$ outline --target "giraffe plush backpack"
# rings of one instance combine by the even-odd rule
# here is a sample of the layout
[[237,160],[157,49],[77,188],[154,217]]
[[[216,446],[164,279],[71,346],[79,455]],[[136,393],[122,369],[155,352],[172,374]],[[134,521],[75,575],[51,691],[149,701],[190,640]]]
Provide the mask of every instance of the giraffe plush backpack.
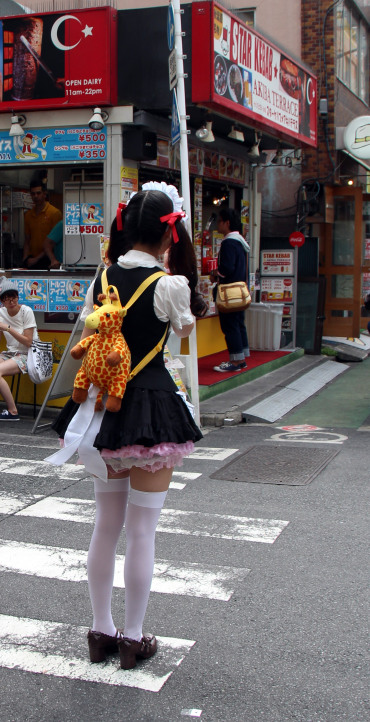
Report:
[[96,332],[83,339],[71,349],[71,354],[74,359],[83,359],[81,367],[75,378],[72,399],[79,404],[87,400],[90,383],[99,388],[99,392],[95,404],[95,411],[104,409],[103,396],[107,392],[108,396],[105,406],[106,410],[113,412],[119,412],[128,381],[140,372],[162,348],[167,333],[167,329],[158,344],[131,371],[131,356],[129,348],[121,331],[122,321],[128,310],[150,284],[166,273],[160,271],[149,276],[138,288],[125,306],[121,305],[117,288],[107,283],[106,270],[102,275],[102,293],[97,297],[102,306],[94,305],[94,311],[85,319],[85,326]]

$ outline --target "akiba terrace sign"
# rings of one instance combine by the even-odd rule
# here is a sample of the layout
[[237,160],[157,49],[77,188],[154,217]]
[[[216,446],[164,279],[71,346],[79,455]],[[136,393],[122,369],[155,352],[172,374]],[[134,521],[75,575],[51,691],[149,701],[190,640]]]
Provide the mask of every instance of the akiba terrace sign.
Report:
[[317,93],[316,78],[271,43],[214,2],[205,1],[192,4],[192,100],[220,112],[227,113],[234,119],[244,122],[252,121],[255,128],[275,130],[280,137],[294,138],[312,146],[317,146]]
[[62,13],[46,13],[0,18],[0,111],[11,110],[15,112],[30,109],[104,105],[116,103],[116,79],[117,11],[110,6]]

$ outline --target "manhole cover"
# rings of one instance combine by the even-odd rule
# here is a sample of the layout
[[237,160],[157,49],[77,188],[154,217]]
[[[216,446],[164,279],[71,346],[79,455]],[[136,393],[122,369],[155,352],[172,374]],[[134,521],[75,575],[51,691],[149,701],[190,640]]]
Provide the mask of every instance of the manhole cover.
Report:
[[288,447],[289,449],[274,445],[265,446],[256,445],[209,476],[219,480],[255,483],[265,483],[287,485],[304,485],[310,483],[340,451],[339,449],[334,451],[317,448]]

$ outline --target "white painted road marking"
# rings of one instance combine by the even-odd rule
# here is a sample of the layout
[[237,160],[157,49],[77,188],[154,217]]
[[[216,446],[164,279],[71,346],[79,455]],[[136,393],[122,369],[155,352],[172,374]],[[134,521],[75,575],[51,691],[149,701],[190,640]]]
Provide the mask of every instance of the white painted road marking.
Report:
[[36,446],[36,439],[37,441],[37,448],[42,449],[53,449],[57,450],[61,447],[59,441],[56,435],[52,438],[40,436],[28,435],[14,434],[10,435],[5,433],[0,433],[0,444],[15,446],[22,446],[27,448]]
[[[155,562],[152,586],[152,592],[168,594],[174,594],[214,599],[221,601],[228,601],[234,592],[235,584],[243,582],[250,569],[192,563],[177,563],[160,559]],[[40,545],[0,539],[0,571],[18,573],[70,582],[87,582],[87,551]],[[124,588],[123,572],[124,560],[124,555],[117,555],[114,584],[118,588]]]
[[[161,513],[156,531],[161,532],[212,538],[268,543],[274,542],[289,522],[282,520],[250,518],[239,516],[195,512],[164,508]],[[16,514],[20,516],[37,517],[81,523],[93,523],[95,515],[95,502],[90,500],[60,497],[47,497],[36,503],[23,509]]]
[[234,449],[211,447],[196,447],[193,453],[186,457],[190,459],[214,460],[221,461],[227,458],[238,451],[240,449]]
[[0,457],[0,473],[13,474],[21,476],[34,476],[43,478],[56,477],[62,480],[75,481],[85,478],[87,474],[84,465],[68,464],[64,464],[59,467],[55,467],[48,463],[43,461],[37,461],[25,459],[17,459],[5,457]]
[[320,430],[318,431],[291,431],[278,433],[271,436],[268,441],[272,440],[276,441],[309,443],[322,444],[322,443],[329,444],[343,444],[344,441],[348,440],[347,436],[337,433],[333,433]]
[[21,510],[30,504],[34,504],[38,499],[43,498],[42,495],[21,494],[17,494],[9,495],[4,492],[0,492],[0,515],[13,514]]
[[[133,687],[152,692],[159,692],[167,680],[181,663],[196,642],[191,640],[163,637],[158,637],[158,652],[153,658],[142,662],[133,670],[120,670],[118,656],[112,657],[104,664],[90,664],[87,652],[86,628],[39,620],[0,615],[0,665],[7,668],[81,681],[102,683],[115,686]],[[73,651],[71,656],[71,639],[73,639]]]

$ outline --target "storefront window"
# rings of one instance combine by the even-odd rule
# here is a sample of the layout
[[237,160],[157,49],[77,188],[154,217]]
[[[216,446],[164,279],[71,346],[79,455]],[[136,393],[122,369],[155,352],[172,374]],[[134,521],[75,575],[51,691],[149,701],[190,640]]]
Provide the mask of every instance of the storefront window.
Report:
[[353,275],[348,275],[341,274],[332,276],[332,287],[331,292],[332,298],[348,298],[353,299]]
[[366,201],[363,201],[363,235],[362,258],[362,264],[366,263],[366,265],[370,263],[370,200]]
[[351,266],[354,264],[354,247],[355,225],[355,203],[353,198],[336,197],[334,200],[334,217],[333,232],[332,261],[332,265]]
[[240,8],[236,10],[234,8],[234,12],[247,26],[254,27],[255,25],[255,21],[256,7],[246,7],[244,8]]
[[351,91],[357,95],[366,103],[368,103],[369,95],[369,85],[368,81],[369,75],[369,39],[368,26],[355,9],[352,3],[348,1],[339,3],[336,10],[336,68],[337,76],[349,87]]

